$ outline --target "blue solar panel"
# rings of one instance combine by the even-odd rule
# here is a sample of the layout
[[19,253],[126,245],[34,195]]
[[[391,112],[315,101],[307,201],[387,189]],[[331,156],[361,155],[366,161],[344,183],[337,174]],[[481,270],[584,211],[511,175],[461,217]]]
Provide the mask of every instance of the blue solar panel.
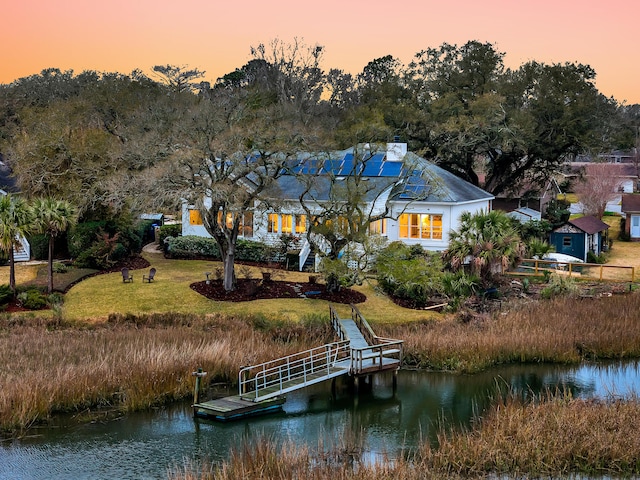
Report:
[[376,177],[380,175],[380,173],[383,162],[374,158],[369,160],[364,164],[364,168],[363,175],[368,176]]
[[402,170],[402,162],[384,162],[381,171],[380,176],[385,177],[395,177],[399,176]]

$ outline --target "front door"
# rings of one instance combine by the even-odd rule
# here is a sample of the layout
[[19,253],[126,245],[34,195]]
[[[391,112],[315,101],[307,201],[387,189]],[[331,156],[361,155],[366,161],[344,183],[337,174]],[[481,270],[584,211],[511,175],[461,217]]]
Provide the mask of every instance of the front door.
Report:
[[640,215],[632,215],[631,218],[631,223],[630,236],[633,238],[640,238]]

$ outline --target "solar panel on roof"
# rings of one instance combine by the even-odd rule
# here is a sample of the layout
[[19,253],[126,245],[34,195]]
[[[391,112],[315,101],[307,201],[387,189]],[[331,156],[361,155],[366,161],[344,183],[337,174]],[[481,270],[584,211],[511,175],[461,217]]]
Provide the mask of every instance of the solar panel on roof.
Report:
[[381,167],[383,162],[381,160],[373,158],[364,164],[364,168],[363,175],[366,176],[380,176]]
[[387,162],[389,161],[383,163],[381,169],[380,176],[385,177],[395,177],[399,176],[402,170],[402,162]]

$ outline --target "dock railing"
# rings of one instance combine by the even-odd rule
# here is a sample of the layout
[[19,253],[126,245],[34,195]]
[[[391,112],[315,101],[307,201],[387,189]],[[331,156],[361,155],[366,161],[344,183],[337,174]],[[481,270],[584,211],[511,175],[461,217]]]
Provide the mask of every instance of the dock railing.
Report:
[[343,326],[337,313],[332,305],[329,305],[330,317],[331,324],[338,337],[341,341],[344,340],[349,340],[348,334]]
[[336,368],[336,363],[350,358],[349,340],[342,340],[257,365],[243,368],[239,373],[239,394],[244,398],[259,401],[267,399],[343,374],[346,370]]
[[390,364],[397,364],[398,369],[401,367],[403,356],[403,341],[401,340],[378,337],[355,305],[351,304],[352,319],[356,324],[363,335],[369,346],[361,348],[351,348],[351,359],[350,372],[353,374],[358,374],[365,370],[369,371],[373,369],[383,369]]

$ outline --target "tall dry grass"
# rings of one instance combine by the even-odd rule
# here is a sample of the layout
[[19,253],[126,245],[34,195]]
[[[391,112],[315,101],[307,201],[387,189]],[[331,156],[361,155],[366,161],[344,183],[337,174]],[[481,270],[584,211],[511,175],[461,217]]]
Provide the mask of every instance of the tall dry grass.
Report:
[[393,324],[375,324],[376,333],[382,336],[403,339],[405,343],[405,364],[421,368],[467,372],[476,372],[497,364],[520,362],[540,362],[575,363],[585,359],[631,358],[640,356],[640,294],[635,293],[595,299],[566,298],[522,304],[516,308],[478,317],[470,322],[452,321],[413,322],[401,325]]
[[171,480],[222,480],[258,478],[269,480],[313,479],[318,480],[352,479],[357,480],[388,479],[421,480],[428,479],[488,478],[537,478],[549,476],[564,478],[574,474],[593,476],[612,475],[629,477],[640,473],[640,438],[636,433],[637,420],[640,415],[640,402],[636,399],[609,401],[592,401],[576,400],[561,395],[526,404],[512,397],[500,402],[468,431],[441,432],[437,447],[425,442],[413,456],[405,455],[395,459],[385,458],[377,462],[366,461],[360,445],[347,442],[329,449],[294,445],[286,441],[282,446],[271,439],[263,439],[242,445],[231,452],[229,460],[219,465],[207,464],[186,466],[169,474]]
[[107,323],[100,325],[61,326],[50,320],[0,318],[0,429],[7,431],[22,429],[57,412],[78,411],[100,407],[112,407],[121,410],[137,410],[189,396],[193,393],[193,380],[189,374],[200,366],[208,373],[207,381],[220,380],[234,382],[240,366],[264,361],[323,343],[329,327],[307,326],[305,335],[300,334],[304,327],[299,324],[263,325],[253,317],[233,317],[214,315],[204,317],[170,314],[137,317],[112,315]]

